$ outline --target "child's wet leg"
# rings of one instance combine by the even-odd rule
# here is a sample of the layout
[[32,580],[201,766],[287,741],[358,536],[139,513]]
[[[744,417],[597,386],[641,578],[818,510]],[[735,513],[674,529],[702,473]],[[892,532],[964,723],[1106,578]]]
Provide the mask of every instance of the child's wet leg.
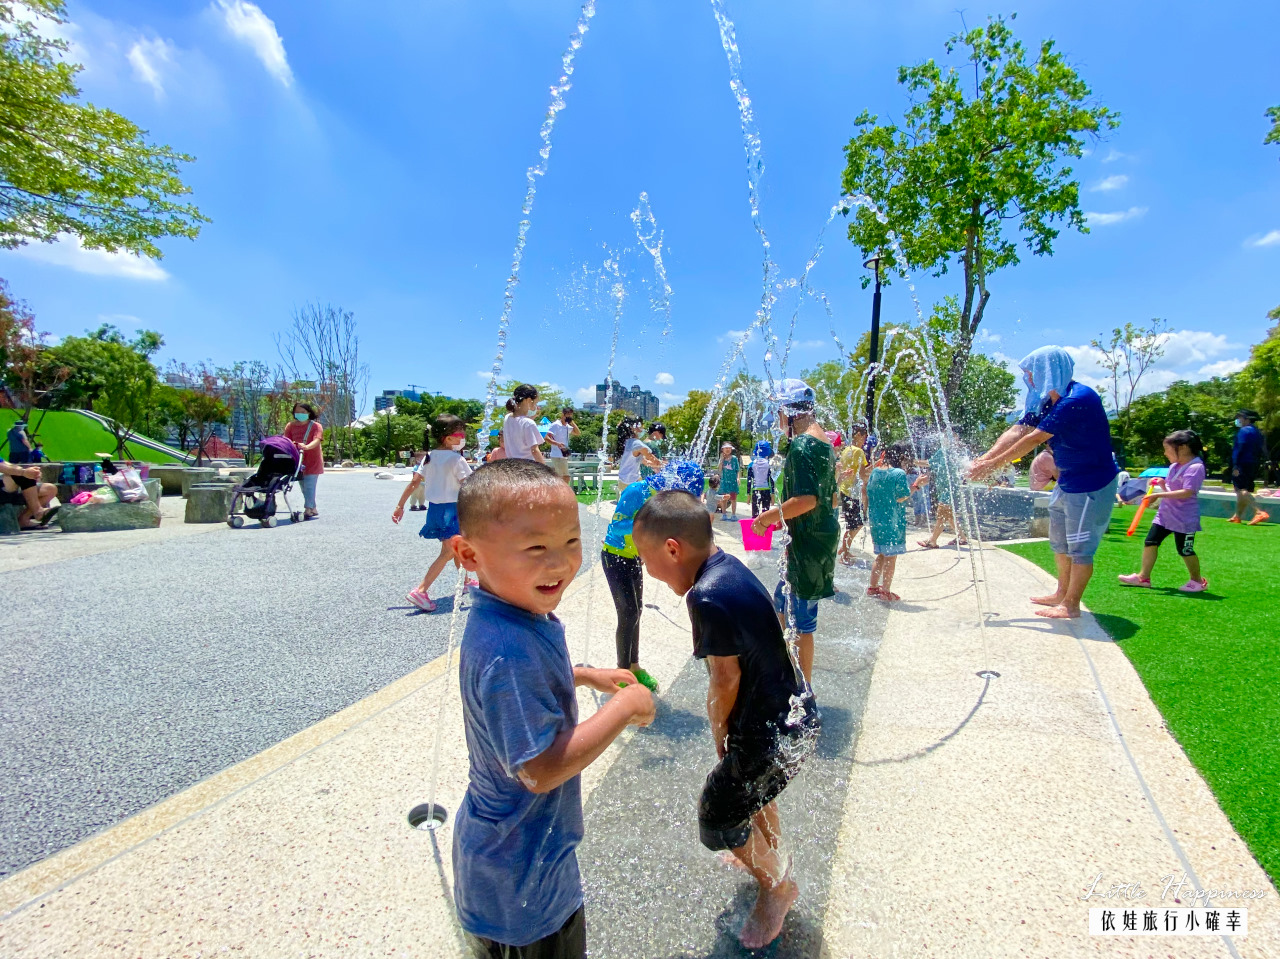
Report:
[[762,948],[778,937],[785,917],[798,896],[798,888],[790,877],[788,867],[779,848],[766,832],[777,835],[777,814],[774,808],[771,820],[766,812],[771,804],[753,819],[751,833],[746,844],[733,852],[759,884],[757,899],[739,934],[743,946],[749,949]]

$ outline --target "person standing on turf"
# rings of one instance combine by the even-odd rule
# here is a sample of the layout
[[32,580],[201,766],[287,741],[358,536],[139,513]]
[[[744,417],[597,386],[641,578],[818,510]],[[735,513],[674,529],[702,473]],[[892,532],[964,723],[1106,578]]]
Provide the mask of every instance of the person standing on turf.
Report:
[[1201,529],[1198,493],[1205,479],[1205,466],[1202,459],[1203,447],[1197,434],[1190,430],[1180,430],[1166,436],[1163,442],[1164,453],[1171,464],[1166,478],[1154,480],[1159,488],[1148,493],[1147,498],[1159,503],[1158,511],[1145,539],[1140,572],[1119,575],[1121,585],[1133,587],[1149,587],[1160,545],[1170,534],[1174,537],[1176,549],[1186,565],[1191,579],[1178,590],[1188,593],[1202,592],[1208,588],[1208,580],[1202,576],[1199,560],[1194,548],[1196,533]]
[[780,384],[779,421],[790,441],[783,470],[781,503],[761,513],[753,521],[753,531],[760,536],[771,526],[788,520],[787,570],[785,583],[780,579],[775,591],[775,605],[785,629],[789,613],[794,616],[799,662],[806,681],[811,681],[819,600],[834,595],[834,568],[840,530],[834,504],[836,491],[835,454],[830,440],[814,415],[816,392],[800,379],[786,379]]
[[973,462],[969,475],[973,480],[989,477],[1047,441],[1057,464],[1060,479],[1050,498],[1050,541],[1057,567],[1058,581],[1055,593],[1031,598],[1031,602],[1048,608],[1036,611],[1039,616],[1056,619],[1078,618],[1082,596],[1093,572],[1093,557],[1107,528],[1115,502],[1118,470],[1111,448],[1109,421],[1097,392],[1073,379],[1074,361],[1062,347],[1046,346],[1032,352],[1020,362],[1028,392],[1022,418],[1005,432],[988,452]]
[[1258,413],[1249,409],[1240,409],[1234,422],[1238,428],[1232,451],[1232,482],[1236,497],[1236,506],[1233,516],[1227,521],[1241,524],[1246,510],[1251,508],[1254,514],[1248,525],[1256,525],[1268,519],[1270,515],[1259,507],[1253,494],[1259,471],[1267,460],[1266,444],[1263,435],[1254,424],[1260,418]]

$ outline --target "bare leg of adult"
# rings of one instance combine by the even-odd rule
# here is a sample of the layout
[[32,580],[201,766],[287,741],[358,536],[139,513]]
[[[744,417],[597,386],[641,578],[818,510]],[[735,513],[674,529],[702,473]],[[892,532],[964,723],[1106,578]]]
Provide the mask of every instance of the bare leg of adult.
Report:
[[1230,520],[1232,522],[1242,522],[1245,511],[1250,507],[1254,505],[1253,500],[1253,495],[1245,490],[1235,489],[1236,505],[1233,515]]
[[1036,597],[1031,597],[1030,601],[1035,604],[1052,607],[1061,605],[1068,593],[1072,574],[1072,565],[1069,555],[1064,553],[1055,553],[1055,560],[1057,571],[1057,588],[1054,594]]
[[1037,616],[1053,619],[1070,619],[1079,617],[1082,597],[1093,572],[1093,563],[1073,563],[1069,562],[1069,579],[1063,600],[1058,605],[1042,610],[1035,611]]

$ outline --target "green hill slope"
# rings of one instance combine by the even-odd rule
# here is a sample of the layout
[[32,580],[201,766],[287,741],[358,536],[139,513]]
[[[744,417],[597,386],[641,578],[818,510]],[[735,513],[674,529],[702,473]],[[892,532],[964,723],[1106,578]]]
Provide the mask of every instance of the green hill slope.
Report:
[[[33,411],[30,429],[35,429],[38,423],[38,434],[31,437],[42,442],[47,456],[53,461],[90,461],[96,459],[98,454],[111,454],[115,447],[115,439],[108,427],[92,414],[82,411]],[[188,464],[192,458],[174,448],[144,437],[140,437],[127,443],[131,457],[137,460],[158,464]],[[0,443],[18,416],[16,410],[0,409]],[[0,456],[9,457],[7,443]]]

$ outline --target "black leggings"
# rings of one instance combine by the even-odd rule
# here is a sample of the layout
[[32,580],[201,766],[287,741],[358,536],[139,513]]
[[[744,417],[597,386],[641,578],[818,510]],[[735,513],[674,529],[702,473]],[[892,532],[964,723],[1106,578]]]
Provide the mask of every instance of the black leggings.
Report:
[[752,518],[756,517],[762,512],[768,511],[772,505],[772,491],[768,489],[757,489],[752,491]]
[[1176,549],[1180,556],[1188,558],[1196,555],[1194,548],[1195,533],[1185,533],[1173,531],[1157,523],[1152,523],[1144,542],[1145,546],[1158,548],[1170,534],[1174,537]]
[[602,551],[602,565],[617,612],[616,644],[618,668],[629,669],[633,663],[639,663],[640,620],[643,604],[643,569],[639,558],[625,558],[607,551]]

